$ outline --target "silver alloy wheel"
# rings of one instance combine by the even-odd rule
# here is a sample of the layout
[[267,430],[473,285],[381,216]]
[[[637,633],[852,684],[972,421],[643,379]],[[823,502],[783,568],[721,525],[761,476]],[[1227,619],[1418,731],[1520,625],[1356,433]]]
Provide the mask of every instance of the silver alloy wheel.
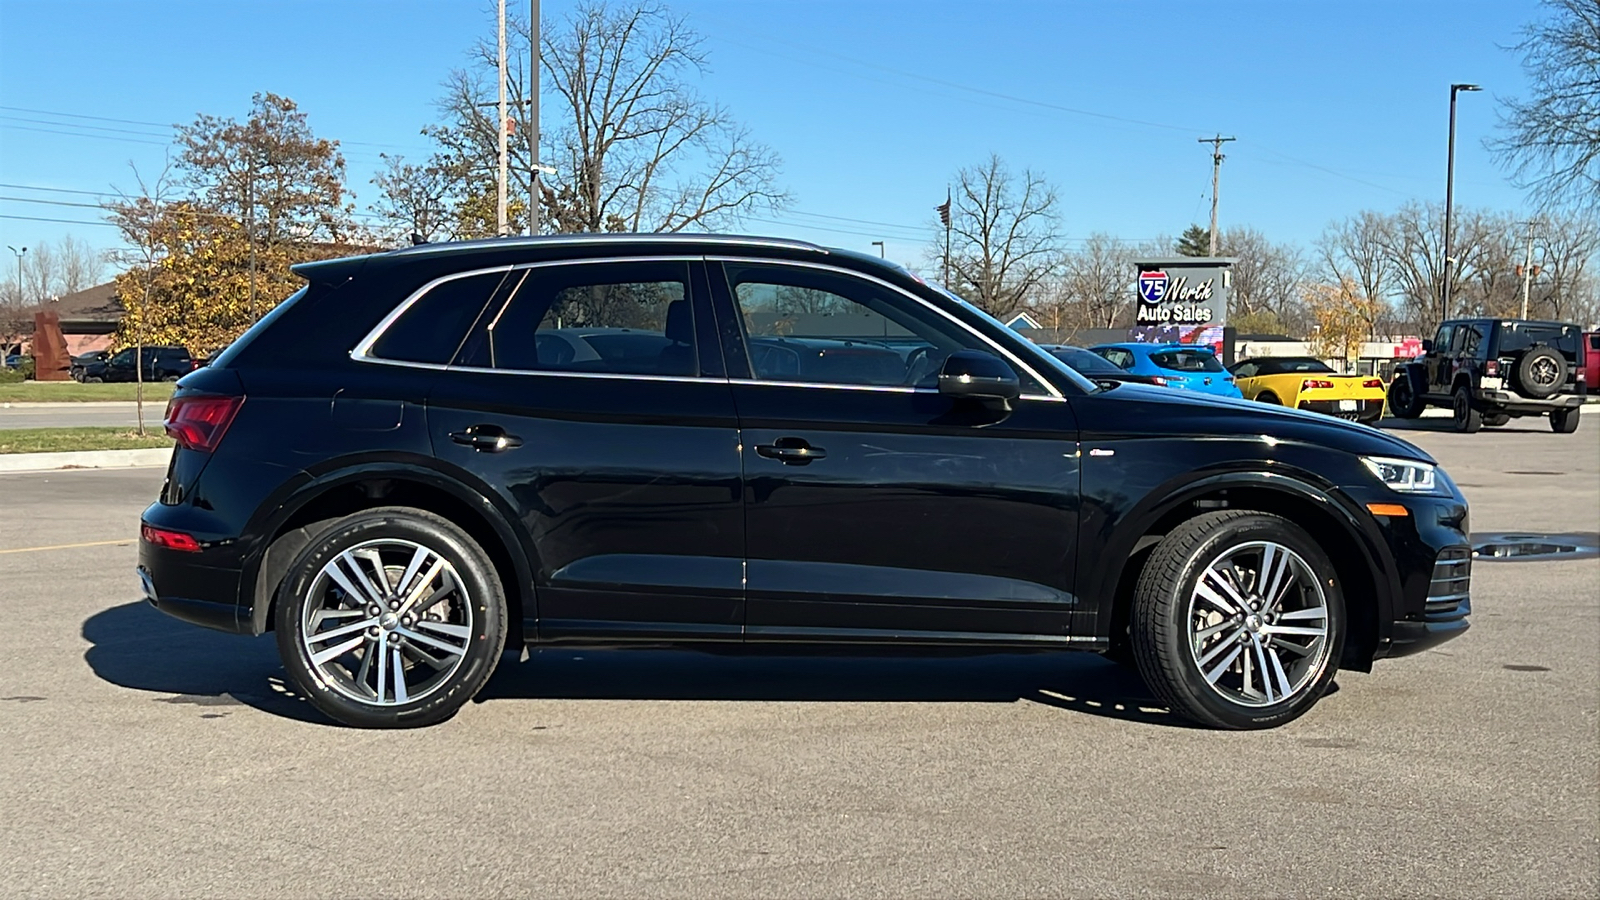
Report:
[[1232,703],[1252,707],[1275,705],[1298,696],[1324,672],[1331,650],[1327,601],[1321,583],[1306,561],[1291,549],[1275,542],[1256,541],[1236,545],[1219,554],[1202,572],[1191,595],[1186,616],[1192,658],[1202,676],[1215,692]]
[[403,539],[383,538],[364,542],[339,553],[324,565],[310,586],[303,615],[300,639],[311,665],[323,682],[345,696],[368,705],[393,706],[417,701],[443,686],[460,666],[473,637],[471,599],[454,566],[439,554],[420,544]]
[[1548,387],[1556,384],[1557,366],[1548,356],[1536,359],[1531,367],[1531,375],[1534,382],[1542,387]]

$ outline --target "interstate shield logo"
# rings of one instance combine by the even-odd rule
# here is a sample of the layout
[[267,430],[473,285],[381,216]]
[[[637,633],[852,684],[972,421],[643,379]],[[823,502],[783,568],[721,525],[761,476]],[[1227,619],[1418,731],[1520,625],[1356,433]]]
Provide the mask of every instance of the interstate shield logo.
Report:
[[1158,304],[1166,297],[1168,285],[1168,274],[1163,270],[1154,270],[1139,273],[1139,290],[1142,300],[1147,304],[1153,305]]

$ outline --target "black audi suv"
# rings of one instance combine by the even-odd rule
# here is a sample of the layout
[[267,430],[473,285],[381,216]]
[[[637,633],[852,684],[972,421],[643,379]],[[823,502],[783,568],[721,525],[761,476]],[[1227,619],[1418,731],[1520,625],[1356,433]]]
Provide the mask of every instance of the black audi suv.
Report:
[[1416,446],[1367,427],[1283,409],[1133,384],[1093,383],[972,306],[875,257],[785,240],[715,236],[554,236],[433,245],[296,267],[307,283],[214,360],[178,383],[165,423],[177,443],[160,497],[143,513],[139,578],[152,605],[187,621],[248,635],[274,631],[287,674],[310,702],[338,722],[371,727],[427,725],[448,718],[486,683],[508,643],[763,650],[927,648],[1094,651],[1131,664],[1175,712],[1214,728],[1266,728],[1298,717],[1324,694],[1339,667],[1368,670],[1375,659],[1410,654],[1463,632],[1469,609],[1467,503],[1443,471]]

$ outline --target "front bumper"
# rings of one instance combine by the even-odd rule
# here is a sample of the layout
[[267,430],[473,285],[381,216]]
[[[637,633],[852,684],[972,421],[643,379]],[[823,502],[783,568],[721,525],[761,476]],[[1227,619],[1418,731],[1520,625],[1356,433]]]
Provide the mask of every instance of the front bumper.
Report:
[[1390,621],[1374,653],[1374,659],[1404,656],[1422,652],[1461,635],[1469,628],[1471,571],[1471,549],[1467,503],[1456,491],[1453,496],[1410,496],[1389,492],[1380,502],[1397,503],[1406,507],[1409,515],[1380,517],[1380,524],[1399,573],[1399,594],[1395,597]]

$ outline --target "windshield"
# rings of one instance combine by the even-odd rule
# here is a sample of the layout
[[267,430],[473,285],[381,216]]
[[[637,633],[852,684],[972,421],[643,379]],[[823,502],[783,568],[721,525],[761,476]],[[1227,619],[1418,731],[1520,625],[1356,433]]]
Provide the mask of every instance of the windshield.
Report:
[[1087,376],[1102,375],[1122,375],[1122,370],[1102,357],[1085,349],[1073,347],[1052,348],[1049,352],[1072,368]]
[[[1028,354],[1026,358],[1030,363],[1059,373],[1085,393],[1097,393],[1103,391],[1103,387],[1086,378],[1066,363],[1032,344],[1038,352]],[[925,286],[958,304],[965,309],[985,319],[995,327],[1002,329],[1008,328],[995,317],[985,312],[961,297],[937,285],[925,283]]]
[[1263,371],[1276,367],[1281,373],[1334,373],[1333,369],[1321,361],[1313,359],[1284,359],[1273,364],[1262,364]]
[[1182,349],[1150,353],[1150,358],[1157,366],[1170,370],[1184,372],[1220,372],[1224,369],[1211,351],[1199,349]]

